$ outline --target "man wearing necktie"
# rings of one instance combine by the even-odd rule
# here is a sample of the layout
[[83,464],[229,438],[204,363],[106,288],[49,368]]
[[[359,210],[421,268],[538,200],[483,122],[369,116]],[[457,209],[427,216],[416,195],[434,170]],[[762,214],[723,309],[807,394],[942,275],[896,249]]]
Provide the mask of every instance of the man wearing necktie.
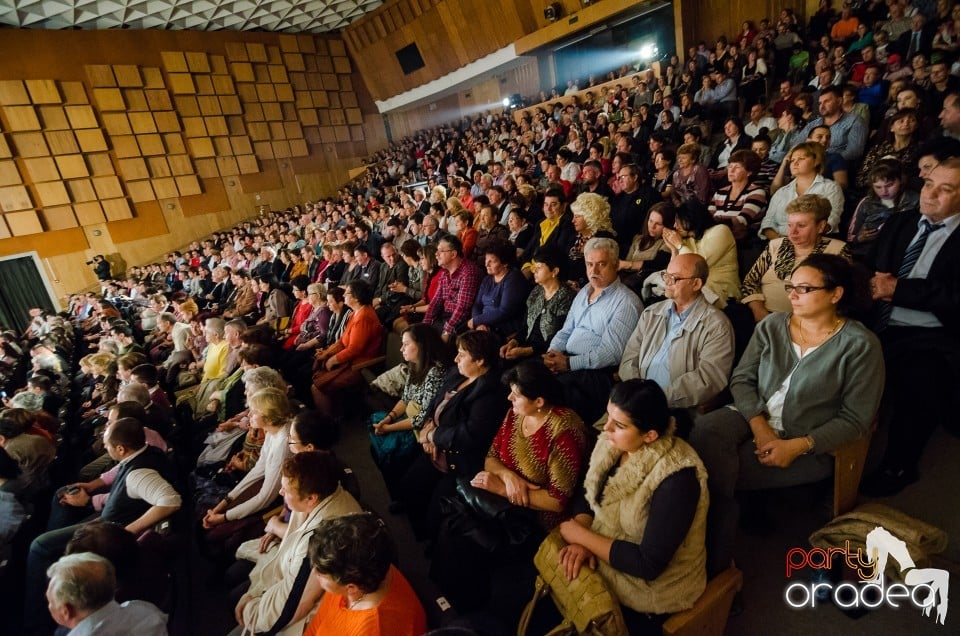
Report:
[[872,496],[885,496],[897,493],[916,479],[923,448],[939,423],[953,425],[957,398],[956,383],[960,376],[960,232],[956,231],[960,223],[960,157],[947,157],[927,174],[920,198],[920,213],[896,213],[885,225],[880,235],[871,286],[872,298],[878,302],[876,330],[883,343],[887,373],[884,422],[891,415],[887,449],[879,470],[864,482],[861,491]]

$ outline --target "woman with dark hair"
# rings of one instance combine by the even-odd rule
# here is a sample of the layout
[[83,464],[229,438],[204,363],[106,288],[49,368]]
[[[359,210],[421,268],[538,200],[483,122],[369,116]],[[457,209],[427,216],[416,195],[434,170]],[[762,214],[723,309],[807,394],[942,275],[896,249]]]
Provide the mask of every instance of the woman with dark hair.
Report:
[[399,334],[411,324],[422,321],[432,299],[439,289],[440,274],[442,270],[438,265],[436,256],[437,246],[432,244],[418,247],[419,258],[418,265],[420,272],[416,275],[411,273],[411,281],[419,278],[421,282],[421,293],[414,303],[407,305],[401,306],[401,317],[394,321],[393,330]]
[[457,477],[470,478],[482,469],[485,455],[496,433],[506,406],[506,392],[499,380],[499,341],[492,332],[475,330],[466,332],[457,338],[456,370],[450,370],[441,389],[428,406],[419,437],[423,452],[413,463],[398,484],[397,495],[410,514],[412,524],[419,535],[432,536],[437,521],[433,514],[428,525],[426,517],[428,510],[435,514],[441,496],[452,493]]
[[510,230],[506,227],[500,224],[494,208],[489,205],[482,205],[479,211],[476,224],[477,232],[476,245],[474,257],[478,265],[483,265],[484,259],[485,251],[490,244],[500,241],[510,241]]
[[326,305],[330,314],[328,321],[328,325],[324,339],[318,346],[322,349],[335,343],[340,339],[349,320],[353,313],[352,309],[345,301],[345,297],[344,288],[333,286],[327,289],[326,296]]
[[744,131],[743,124],[739,117],[729,116],[723,122],[724,139],[715,146],[712,161],[710,167],[711,176],[725,177],[724,171],[732,153],[738,150],[749,150],[751,139]]
[[374,291],[364,280],[352,280],[344,292],[344,300],[352,311],[339,340],[315,354],[311,392],[315,407],[324,415],[330,416],[334,410],[330,394],[363,383],[363,378],[354,368],[355,364],[367,361],[379,355],[383,336],[383,329],[372,305]]
[[665,190],[665,196],[670,195],[675,205],[691,200],[699,201],[705,204],[709,198],[710,184],[710,177],[706,168],[700,163],[701,147],[698,143],[685,143],[678,148],[676,154],[677,166],[672,175],[670,184]]
[[382,416],[372,423],[371,452],[389,490],[394,493],[397,481],[413,460],[419,447],[417,440],[427,414],[426,408],[437,395],[443,383],[449,364],[449,357],[446,347],[435,328],[419,323],[406,328],[402,334],[400,351],[407,368],[407,378],[400,398],[387,413],[376,413]]
[[921,137],[918,133],[919,121],[917,110],[905,108],[898,111],[888,119],[890,127],[888,135],[877,143],[872,144],[867,152],[856,178],[856,186],[862,190],[870,188],[869,176],[871,171],[880,161],[892,158],[898,160],[911,179],[918,174],[917,164],[919,157],[919,145]]
[[524,303],[528,293],[529,286],[526,278],[514,265],[516,259],[513,245],[503,242],[489,244],[485,249],[484,260],[487,274],[481,281],[467,326],[468,329],[491,330],[503,336],[515,333],[521,323]]
[[279,286],[277,279],[271,275],[254,277],[259,286],[258,297],[258,311],[262,316],[256,324],[266,324],[277,327],[282,318],[288,318],[291,314],[291,307],[290,298]]
[[568,581],[576,578],[582,566],[596,568],[620,603],[630,634],[656,634],[669,614],[690,608],[706,587],[706,560],[707,472],[694,450],[675,434],[664,391],[653,381],[635,379],[616,384],[611,391],[604,428],[591,456],[583,488],[573,503],[574,518],[560,524],[560,534],[567,544],[559,553]]
[[668,149],[664,149],[655,153],[653,157],[653,165],[654,169],[651,175],[651,186],[661,197],[665,195],[670,184],[673,171],[673,167],[676,157],[675,153]]
[[305,275],[300,275],[293,279],[291,283],[294,298],[297,302],[292,312],[292,316],[288,327],[282,335],[286,335],[282,345],[284,349],[291,349],[297,344],[297,340],[304,322],[308,319],[312,312],[313,307],[307,292],[310,284],[309,278]]
[[698,202],[688,201],[677,208],[674,229],[663,229],[663,239],[673,254],[692,253],[701,255],[707,262],[710,272],[704,290],[709,301],[722,309],[726,307],[728,298],[740,299],[740,285],[736,241],[728,225],[716,224],[706,207]]
[[304,632],[304,636],[322,636],[330,634],[365,636],[419,636],[426,632],[425,612],[414,590],[393,563],[396,559],[396,549],[383,521],[370,514],[357,514],[326,520],[320,524],[310,540],[309,555],[314,570],[310,580],[310,594],[305,596],[305,601],[312,598],[314,603],[303,602],[302,607],[314,607],[319,599],[319,608]]
[[453,217],[456,230],[456,235],[463,245],[464,257],[469,259],[474,257],[474,251],[477,243],[479,232],[473,226],[473,216],[471,212],[465,209],[460,209]]
[[710,476],[711,513],[716,513],[716,527],[710,530],[717,543],[710,562],[719,569],[729,566],[737,523],[736,490],[761,490],[819,481],[832,474],[834,463],[832,451],[866,433],[877,411],[883,390],[884,360],[878,338],[849,314],[870,305],[866,275],[839,255],[812,254],[796,267],[786,286],[793,312],[775,313],[759,322],[729,385],[736,409],[718,409],[699,418],[690,439],[702,458]]
[[323,521],[363,511],[351,495],[339,485],[340,464],[331,453],[324,451],[307,451],[290,456],[282,465],[280,492],[285,504],[292,512],[278,549],[258,561],[249,577],[249,586],[236,605],[235,614],[240,624],[233,633],[238,635],[246,631],[257,634],[267,632],[285,636],[301,635],[307,616],[295,617],[296,610],[307,587],[311,567],[308,557],[310,537]]
[[645,280],[650,274],[665,268],[671,258],[671,251],[662,238],[664,229],[674,227],[676,211],[670,203],[660,202],[652,206],[648,212],[641,232],[634,237],[624,259],[620,261],[619,267],[621,280],[639,294]]
[[766,210],[767,202],[766,191],[754,183],[753,178],[759,172],[761,164],[760,157],[751,150],[739,150],[732,153],[727,164],[727,179],[730,183],[716,191],[707,209],[716,222],[728,225],[738,241],[742,241],[749,236],[752,225],[754,234],[759,222]]
[[533,236],[534,230],[527,222],[526,215],[523,210],[513,207],[508,214],[507,225],[509,232],[506,239],[514,246],[516,255],[519,256],[526,250]]

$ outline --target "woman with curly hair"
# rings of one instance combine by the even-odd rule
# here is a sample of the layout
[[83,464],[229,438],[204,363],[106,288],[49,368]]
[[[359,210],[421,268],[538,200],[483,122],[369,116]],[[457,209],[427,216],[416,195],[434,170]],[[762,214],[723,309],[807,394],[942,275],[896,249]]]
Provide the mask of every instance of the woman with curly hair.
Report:
[[575,232],[565,249],[566,261],[562,274],[565,280],[575,285],[578,289],[586,284],[587,280],[583,251],[586,244],[591,238],[611,238],[615,236],[610,216],[611,207],[606,198],[598,194],[588,192],[580,194],[570,207],[573,215],[573,224]]

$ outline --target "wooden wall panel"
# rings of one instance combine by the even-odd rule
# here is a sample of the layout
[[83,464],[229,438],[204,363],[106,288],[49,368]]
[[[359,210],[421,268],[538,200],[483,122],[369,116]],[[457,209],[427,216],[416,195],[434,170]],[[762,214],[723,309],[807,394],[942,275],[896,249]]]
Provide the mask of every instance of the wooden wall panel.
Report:
[[813,0],[675,0],[674,6],[678,35],[677,42],[684,42],[684,49],[703,41],[712,46],[721,34],[731,38],[740,31],[742,23],[748,19],[757,22],[763,18],[768,18],[775,22],[781,11],[790,8],[805,23],[807,19],[817,8],[817,2]]

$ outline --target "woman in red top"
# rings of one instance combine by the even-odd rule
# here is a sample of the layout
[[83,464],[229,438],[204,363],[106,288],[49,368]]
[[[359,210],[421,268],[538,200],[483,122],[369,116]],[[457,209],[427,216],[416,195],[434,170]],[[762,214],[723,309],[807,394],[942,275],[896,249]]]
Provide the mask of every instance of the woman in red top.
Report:
[[304,632],[304,636],[334,635],[339,636],[420,636],[426,632],[426,619],[423,607],[409,583],[391,563],[395,558],[395,547],[383,522],[370,514],[354,514],[321,521],[310,541],[309,554],[314,570],[304,594],[304,600],[324,593],[317,612]]
[[352,368],[354,364],[369,360],[380,354],[383,331],[382,326],[372,306],[374,291],[365,281],[357,279],[350,282],[344,292],[344,300],[353,313],[348,320],[341,338],[334,344],[317,352],[314,364],[311,391],[317,410],[329,417],[332,413],[332,404],[327,394],[362,383],[363,379],[360,373]]
[[307,288],[310,283],[309,278],[305,275],[294,278],[291,282],[294,298],[298,301],[293,311],[289,326],[286,332],[287,336],[283,343],[283,348],[289,350],[296,346],[298,337],[304,322],[309,316],[313,308],[307,293]]

